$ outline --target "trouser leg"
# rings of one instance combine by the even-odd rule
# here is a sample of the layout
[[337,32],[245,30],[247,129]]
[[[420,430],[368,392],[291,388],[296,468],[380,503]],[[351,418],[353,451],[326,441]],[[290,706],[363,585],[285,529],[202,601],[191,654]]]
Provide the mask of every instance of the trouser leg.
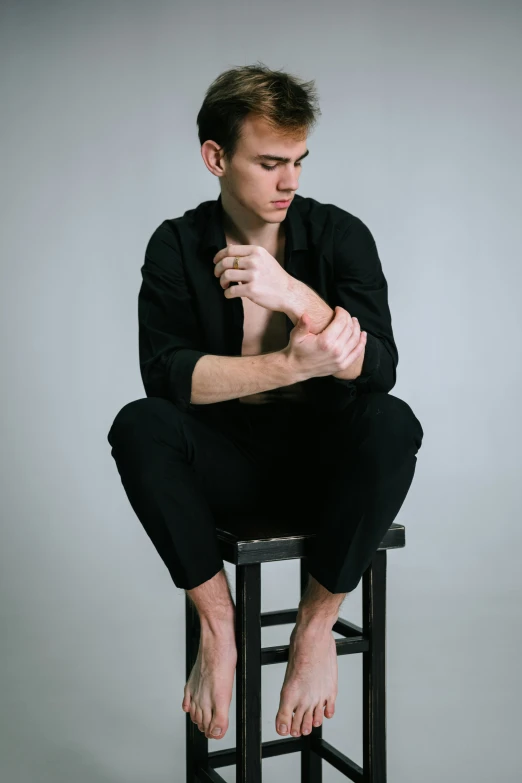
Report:
[[[211,419],[181,411],[171,402],[162,398],[148,397],[129,402],[117,414],[108,434],[108,440],[127,496],[136,514],[168,569],[177,588],[192,589],[213,577],[223,566],[216,535],[215,512],[243,512],[253,509],[268,508],[271,502],[271,466],[267,448],[258,448],[249,442],[248,420],[230,415],[217,426]],[[269,417],[264,416],[267,423],[264,444],[277,450],[277,440],[285,443],[284,429],[274,425],[271,436]]]
[[342,411],[331,416],[320,435],[320,484],[317,488],[315,513],[316,537],[309,557],[308,568],[311,575],[332,593],[350,592],[355,589],[383,538],[402,506],[413,479],[417,457],[423,438],[423,431],[420,423],[407,403],[392,394],[373,392],[361,395]]

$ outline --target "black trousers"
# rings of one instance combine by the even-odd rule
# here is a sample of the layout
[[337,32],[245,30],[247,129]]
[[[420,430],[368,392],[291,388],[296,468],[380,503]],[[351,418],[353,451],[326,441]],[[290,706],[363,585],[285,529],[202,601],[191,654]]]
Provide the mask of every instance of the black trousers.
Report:
[[316,545],[307,562],[310,574],[333,594],[354,591],[385,534],[401,508],[412,481],[423,436],[422,426],[407,403],[390,393],[369,392],[353,399],[341,413],[320,412],[306,405],[279,402],[256,405],[239,404],[237,411],[222,413],[219,404],[203,405],[185,412],[163,397],[144,397],[128,403],[117,413],[107,437],[126,493],[135,512],[178,587],[191,590],[214,576],[223,566],[216,536],[216,513],[266,509],[274,513],[299,514],[308,527],[316,531]]

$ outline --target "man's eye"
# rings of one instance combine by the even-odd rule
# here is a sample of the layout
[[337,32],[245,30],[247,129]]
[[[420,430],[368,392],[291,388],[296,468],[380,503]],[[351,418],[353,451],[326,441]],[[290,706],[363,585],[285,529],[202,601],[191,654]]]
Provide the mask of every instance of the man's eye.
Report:
[[[261,163],[261,165],[264,169],[269,170],[273,170],[275,169],[277,164],[273,165],[274,166],[269,166],[265,164]],[[302,165],[300,161],[295,164],[296,166],[300,166]]]

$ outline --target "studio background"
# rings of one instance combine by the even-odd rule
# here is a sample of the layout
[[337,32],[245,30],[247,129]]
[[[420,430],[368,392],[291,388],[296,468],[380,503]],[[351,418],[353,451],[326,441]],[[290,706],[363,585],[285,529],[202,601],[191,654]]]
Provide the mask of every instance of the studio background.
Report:
[[[273,2],[103,2],[3,0],[0,15],[2,126],[2,541],[0,549],[0,780],[10,783],[184,783],[185,714],[181,709],[185,681],[184,593],[175,587],[126,498],[106,437],[114,416],[126,402],[144,396],[138,365],[137,297],[146,243],[158,224],[218,195],[219,184],[202,162],[195,119],[209,82],[229,67],[259,61],[317,82],[322,115],[309,141],[298,193],[342,207],[364,220],[374,235],[389,288],[389,301],[399,353],[398,380],[391,393],[407,401],[425,429],[413,484],[396,521],[406,525],[406,549],[388,552],[387,713],[389,783],[459,781],[515,783],[520,772],[521,621],[520,418],[521,157],[521,4],[514,2]],[[324,737],[360,764],[362,760],[362,656],[341,656],[335,718],[323,722]],[[263,565],[262,611],[298,605],[298,561]],[[278,738],[274,725],[286,663],[263,668],[263,741]],[[273,783],[299,779],[299,758],[289,755],[263,761],[264,777]],[[361,622],[360,587],[343,602],[341,617]],[[291,626],[263,629],[263,645],[288,642]],[[227,735],[212,750],[235,745],[235,688]],[[346,780],[324,762],[324,783]],[[233,768],[222,768],[224,778],[234,781]]]

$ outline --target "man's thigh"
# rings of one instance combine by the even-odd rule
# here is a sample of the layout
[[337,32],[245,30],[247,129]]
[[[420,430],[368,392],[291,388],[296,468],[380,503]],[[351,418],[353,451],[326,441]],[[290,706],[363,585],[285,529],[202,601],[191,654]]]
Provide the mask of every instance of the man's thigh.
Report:
[[[210,445],[215,461],[220,453],[219,465],[208,465],[205,457],[195,466],[210,498],[219,499],[221,506],[240,510],[244,508],[277,509],[285,510],[307,502],[318,477],[318,448],[320,425],[313,410],[300,405],[270,404],[253,406],[241,403],[238,411],[221,416],[217,410],[196,412],[196,430],[200,422],[205,429],[199,433]],[[229,502],[227,493],[236,493],[233,502]],[[227,488],[225,493],[218,488],[222,485]]]
[[186,414],[185,428],[191,462],[201,488],[213,508],[220,511],[240,512],[260,508],[272,508],[279,495],[282,474],[289,464],[288,454],[293,450],[289,434],[288,420],[281,417],[280,412],[267,405],[263,411],[219,409],[193,410]]

